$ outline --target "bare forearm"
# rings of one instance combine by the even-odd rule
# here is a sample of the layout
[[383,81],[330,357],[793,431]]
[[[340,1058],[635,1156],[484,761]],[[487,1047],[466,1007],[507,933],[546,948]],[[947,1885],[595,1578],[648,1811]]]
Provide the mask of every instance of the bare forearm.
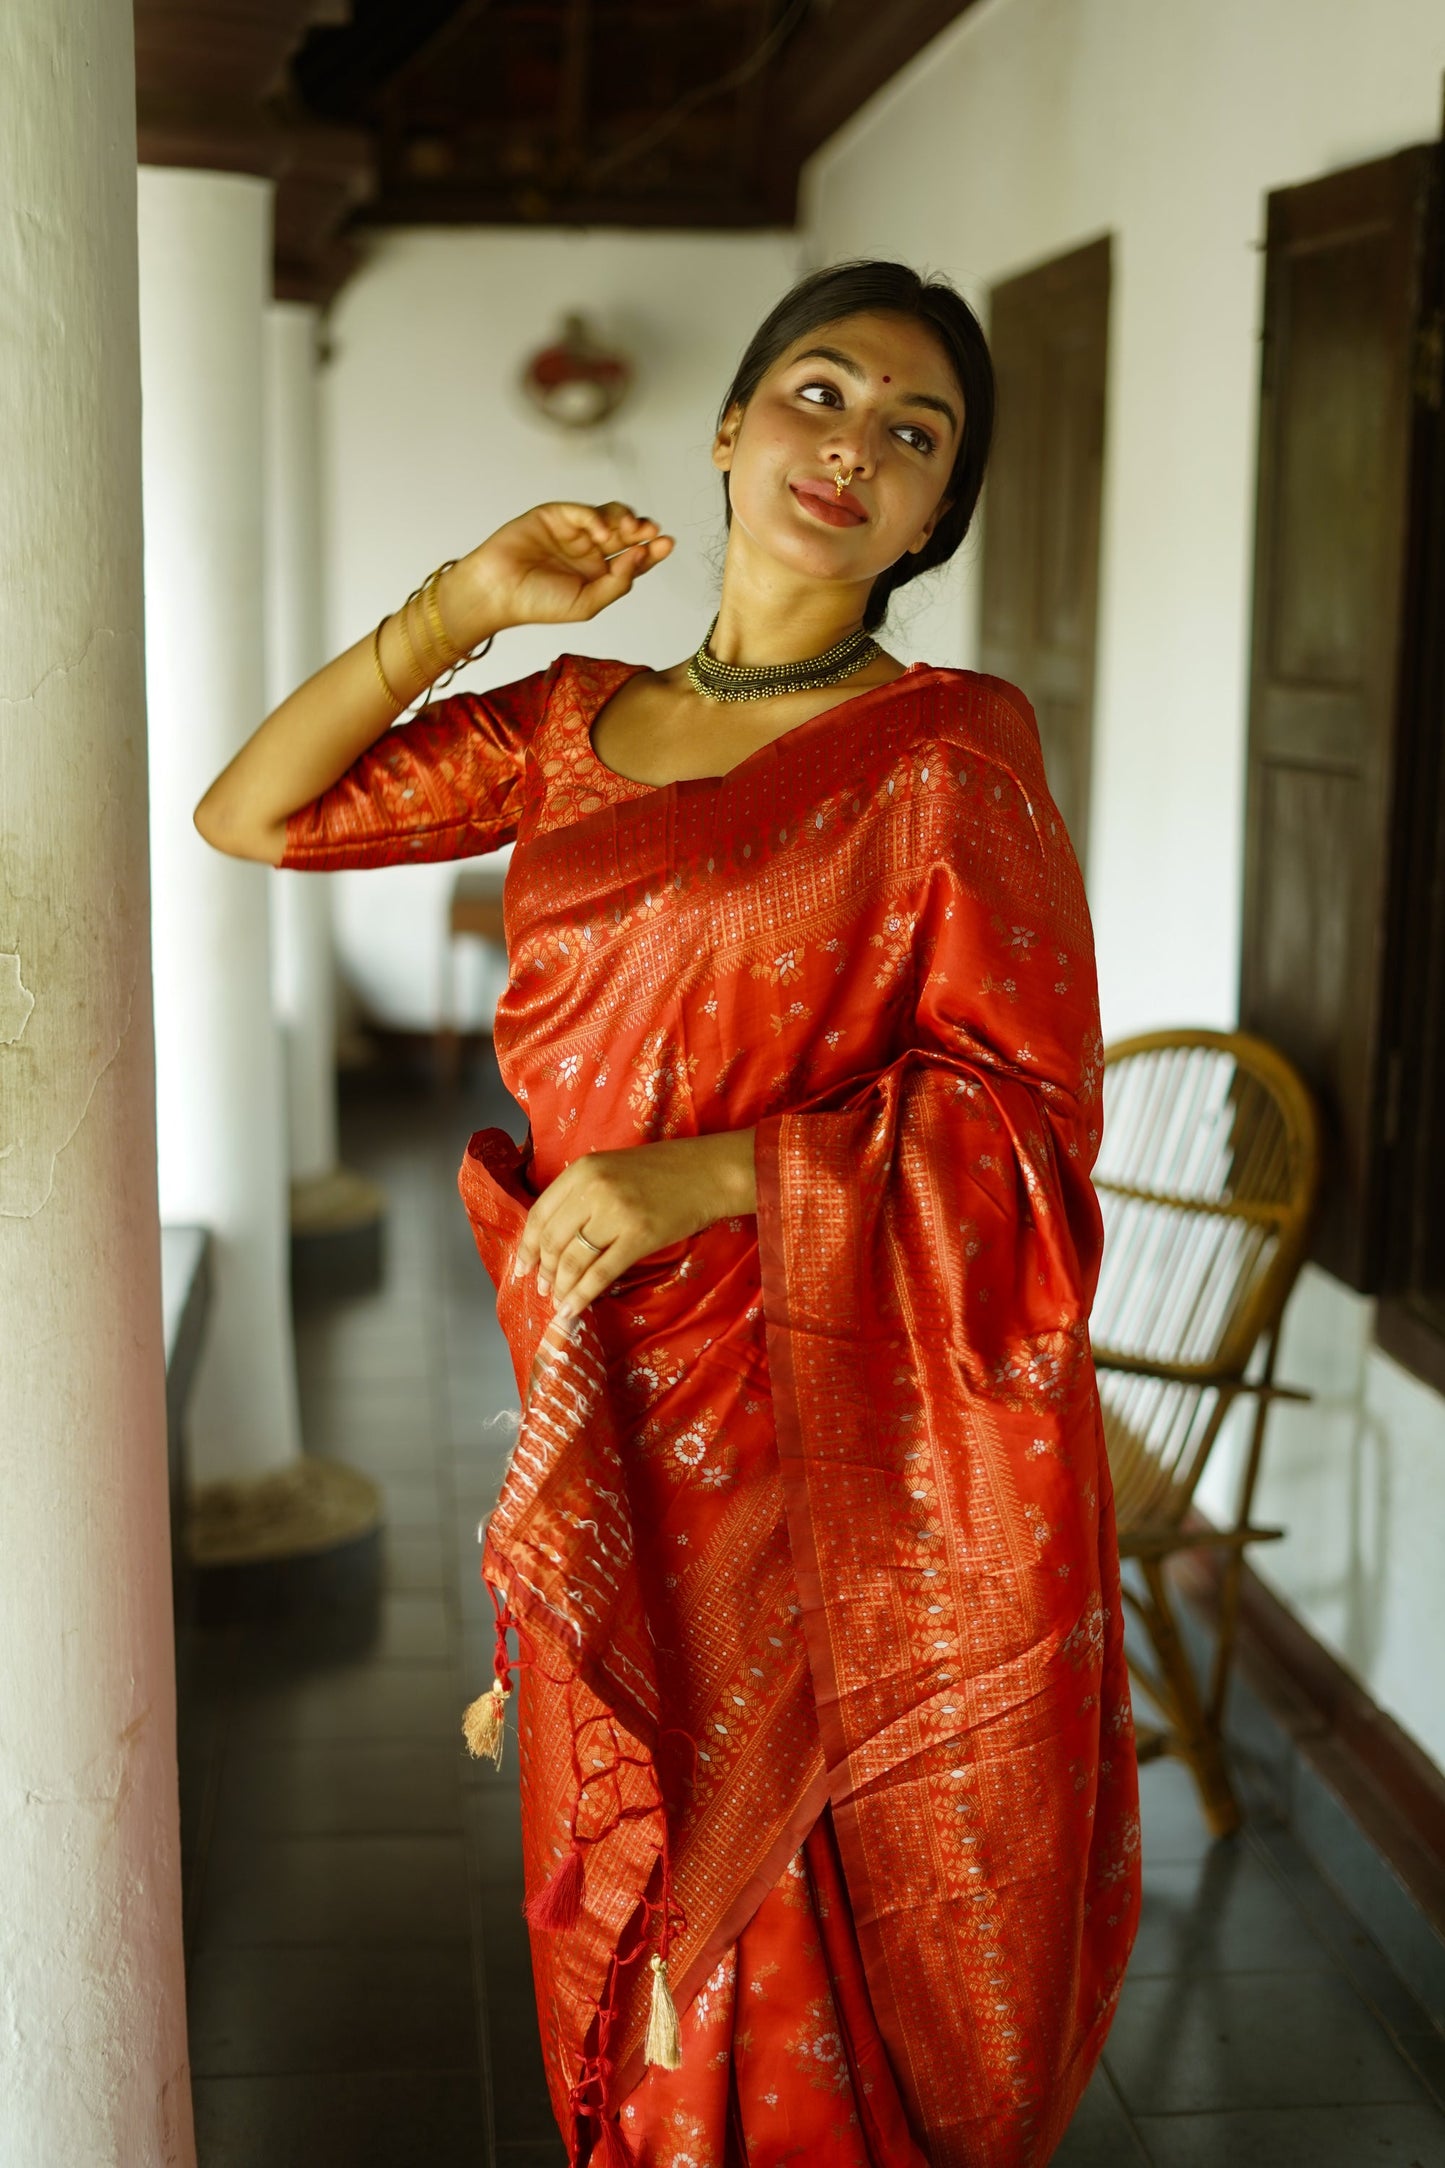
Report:
[[485,591],[462,564],[441,575],[433,593],[447,644],[439,645],[431,614],[417,600],[388,617],[377,636],[370,634],[327,664],[282,702],[266,719],[209,788],[196,810],[195,824],[207,841],[230,854],[280,863],[287,817],[331,786],[449,664],[449,653],[463,653],[502,627],[488,620]]

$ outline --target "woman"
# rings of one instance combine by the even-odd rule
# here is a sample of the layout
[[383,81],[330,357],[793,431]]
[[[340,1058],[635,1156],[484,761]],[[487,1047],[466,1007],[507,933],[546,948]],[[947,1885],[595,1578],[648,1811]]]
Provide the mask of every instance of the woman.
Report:
[[196,822],[218,848],[303,869],[465,856],[517,839],[505,893],[511,977],[495,1023],[501,1071],[531,1119],[525,1149],[495,1130],[472,1137],[460,1182],[524,1392],[522,1425],[482,1561],[498,1610],[497,1682],[468,1715],[473,1747],[499,1753],[507,1693],[517,1683],[528,1911],[548,2080],[571,2162],[981,2168],[1047,2160],[1100,2051],[1138,1911],[1136,1791],[1109,1486],[1086,1332],[1100,1233],[1088,1172],[1098,1146],[1101,1063],[1090,930],[1078,872],[1046,788],[1028,702],[995,679],[896,661],[870,640],[896,587],[957,549],[979,497],[992,423],[992,376],[981,330],[953,290],[892,264],[825,269],[789,293],[753,338],[724,404],[714,447],[731,523],[718,619],[692,661],[663,671],[572,657],[501,691],[450,698],[388,729],[445,665],[514,624],[587,620],[666,559],[672,541],[626,506],[545,505],[504,527],[281,705],[206,795]]

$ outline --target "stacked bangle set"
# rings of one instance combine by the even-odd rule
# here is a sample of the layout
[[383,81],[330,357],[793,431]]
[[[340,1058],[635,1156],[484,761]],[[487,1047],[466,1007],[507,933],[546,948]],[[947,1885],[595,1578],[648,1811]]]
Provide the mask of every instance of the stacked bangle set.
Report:
[[[421,585],[409,595],[399,611],[400,628],[415,675],[426,688],[420,706],[425,706],[438,686],[446,686],[462,667],[486,654],[492,643],[490,636],[470,651],[459,650],[447,632],[438,597],[439,579],[457,563],[449,559],[434,570]],[[397,696],[386,674],[381,655],[381,635],[391,612],[378,623],[372,638],[372,656],[377,678],[395,713],[399,715],[407,704]],[[424,646],[428,649],[429,668],[421,662],[412,633],[409,612],[415,601],[421,604]]]

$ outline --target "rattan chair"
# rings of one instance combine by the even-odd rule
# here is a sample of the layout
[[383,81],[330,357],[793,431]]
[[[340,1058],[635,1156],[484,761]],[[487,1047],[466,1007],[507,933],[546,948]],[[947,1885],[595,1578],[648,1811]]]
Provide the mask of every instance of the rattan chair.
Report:
[[[1250,1520],[1267,1416],[1273,1400],[1309,1397],[1273,1382],[1279,1324],[1303,1257],[1319,1175],[1318,1123],[1309,1091],[1287,1060],[1252,1036],[1198,1030],[1152,1033],[1106,1050],[1104,1142],[1095,1176],[1107,1232],[1093,1321],[1094,1348],[1124,1560],[1127,1602],[1149,1646],[1131,1652],[1132,1675],[1163,1719],[1162,1729],[1138,1728],[1141,1760],[1165,1751],[1183,1757],[1195,1774],[1210,1827],[1221,1835],[1238,1826],[1239,1811],[1222,1753],[1221,1727],[1235,1643],[1244,1548],[1284,1533]],[[1180,1635],[1165,1570],[1171,1555],[1202,1548],[1222,1553],[1217,1637],[1210,1678],[1201,1685]],[[1241,1397],[1252,1402],[1230,1526],[1205,1525],[1192,1509],[1196,1488],[1226,1420]]]

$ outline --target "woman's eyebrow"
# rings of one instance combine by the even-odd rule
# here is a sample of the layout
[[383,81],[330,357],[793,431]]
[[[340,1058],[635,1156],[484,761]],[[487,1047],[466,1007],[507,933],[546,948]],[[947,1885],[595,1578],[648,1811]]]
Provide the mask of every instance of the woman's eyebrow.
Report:
[[[841,350],[826,346],[817,346],[795,357],[795,364],[811,359],[821,359],[831,363],[860,382],[866,382],[866,371],[855,359]],[[956,434],[959,428],[958,418],[952,406],[941,397],[924,393],[911,392],[896,395],[905,403],[939,413],[947,419]]]

